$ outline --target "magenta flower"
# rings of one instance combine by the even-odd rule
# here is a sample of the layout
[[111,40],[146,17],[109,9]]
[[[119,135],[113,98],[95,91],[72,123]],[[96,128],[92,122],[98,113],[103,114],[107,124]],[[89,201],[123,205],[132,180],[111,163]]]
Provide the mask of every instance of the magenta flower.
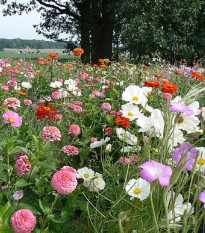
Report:
[[205,190],[203,190],[199,195],[199,200],[204,203],[204,209],[205,207]]
[[3,119],[7,120],[6,121],[6,123],[10,123],[12,126],[19,127],[22,125],[22,118],[16,113],[12,111],[7,111],[7,112],[3,114]]
[[79,126],[75,124],[71,125],[70,124],[69,131],[72,136],[79,136],[81,134],[81,130]]
[[169,185],[169,181],[172,174],[172,170],[170,166],[167,166],[159,163],[155,161],[151,160],[152,161],[148,161],[138,167],[144,169],[142,170],[141,170],[140,174],[142,178],[149,182],[151,182],[158,179],[160,184],[163,186],[167,186]]
[[104,103],[101,105],[101,109],[107,112],[108,110],[108,112],[111,111],[111,107],[110,103]]
[[186,113],[187,116],[192,115],[194,114],[193,110],[188,106],[187,106],[183,103],[177,102],[173,102],[168,105],[172,105],[171,106],[170,110],[173,112],[180,113]]
[[27,209],[22,209],[17,211],[12,215],[11,219],[11,223],[13,230],[17,233],[31,233],[34,229],[36,225],[36,217],[33,213],[33,212]]
[[196,148],[192,148],[192,146],[190,142],[183,142],[180,147],[175,149],[175,151],[173,153],[172,157],[177,163],[178,164],[182,158],[185,158],[187,162],[185,164],[182,170],[183,171],[187,170],[186,169],[190,171],[192,170],[195,160],[198,150]]

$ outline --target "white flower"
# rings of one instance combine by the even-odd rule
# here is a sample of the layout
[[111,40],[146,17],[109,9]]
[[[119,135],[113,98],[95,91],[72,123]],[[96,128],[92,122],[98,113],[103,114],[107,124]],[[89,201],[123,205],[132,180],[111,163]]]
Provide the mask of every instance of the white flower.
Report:
[[148,135],[153,135],[153,134],[160,138],[163,138],[164,126],[164,121],[162,113],[159,109],[154,109],[152,112],[150,117],[145,117],[145,116],[141,114],[141,115],[137,121],[137,125],[140,127],[141,127],[138,132],[147,132],[150,134]]
[[111,152],[112,148],[112,145],[110,144],[108,144],[105,149],[106,152]]
[[138,197],[141,201],[145,199],[149,196],[150,192],[150,183],[146,181],[141,178],[137,179],[131,179],[128,183],[125,188],[127,194],[131,196],[131,200],[136,197],[137,199]]
[[201,111],[199,108],[199,102],[198,101],[194,101],[193,103],[188,106],[193,110],[194,114],[194,115],[198,115],[202,112]]
[[76,96],[82,96],[81,91],[76,91],[76,87],[75,90],[72,91],[72,93]]
[[77,174],[76,176],[79,180],[79,178],[83,178],[86,182],[87,181],[91,180],[94,176],[94,172],[93,170],[86,167],[82,168],[77,170]]
[[101,146],[108,142],[110,139],[110,137],[106,137],[105,139],[102,139],[99,141],[92,142],[90,145],[90,148],[96,148]]
[[0,72],[2,72],[3,68],[0,67]]
[[135,105],[131,103],[127,103],[129,104],[125,104],[121,106],[122,111],[121,109],[120,111],[122,112],[123,116],[124,117],[128,118],[130,122],[131,121],[132,121],[139,117],[140,113],[141,114],[138,107]]
[[123,141],[130,145],[137,145],[137,138],[136,136],[121,128],[117,128],[116,131],[118,138]]
[[204,173],[205,173],[205,147],[196,147],[196,148],[199,152],[198,158],[196,164],[196,169]]
[[182,143],[186,140],[185,139],[183,136],[183,132],[177,127],[175,127],[170,137],[168,142],[170,150],[171,148],[172,150],[172,144],[174,148],[176,145],[177,147],[177,145]]
[[205,107],[202,107],[202,117],[205,121]]
[[142,147],[138,147],[138,148],[134,146],[126,146],[124,147],[119,151],[122,152],[126,153],[131,152],[135,152],[142,149],[140,148]]
[[122,94],[122,100],[135,104],[142,104],[140,105],[145,106],[148,100],[147,99],[147,89],[143,89],[138,86],[134,86],[130,85],[132,86],[127,87],[123,93]]
[[66,85],[72,85],[76,86],[76,81],[72,79],[67,79],[69,80],[65,80],[64,83]]
[[26,89],[31,89],[32,87],[32,85],[28,82],[23,82],[22,81],[21,86]]
[[60,91],[58,92],[60,92],[62,97],[65,98],[68,96],[68,92],[62,89],[62,88],[58,90]]
[[84,181],[83,185],[89,189],[89,191],[93,191],[98,192],[99,190],[103,190],[105,186],[105,182],[102,176],[102,174],[101,174],[97,172],[96,172],[94,176],[91,180],[84,180]]
[[17,91],[20,91],[21,89],[21,87],[17,85],[13,88]]
[[196,132],[200,129],[199,128],[198,126],[200,122],[198,118],[199,117],[197,117],[193,115],[187,116],[186,113],[181,113],[183,114],[180,114],[178,122],[177,121],[178,128],[183,130],[187,131],[188,135],[190,133]]
[[56,81],[51,83],[50,84],[49,86],[53,88],[59,88],[63,85],[62,84],[60,81]]

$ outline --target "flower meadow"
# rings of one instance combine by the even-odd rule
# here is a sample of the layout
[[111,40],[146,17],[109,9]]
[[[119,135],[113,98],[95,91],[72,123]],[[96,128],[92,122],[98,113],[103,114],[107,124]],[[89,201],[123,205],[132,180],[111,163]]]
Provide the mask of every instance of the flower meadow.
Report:
[[[99,64],[85,65],[78,60],[61,64],[56,53],[50,53],[48,59],[40,58],[36,61],[24,59],[0,59],[0,94],[1,110],[0,125],[1,129],[0,146],[0,233],[49,233],[102,233],[137,233],[148,232],[199,233],[205,231],[205,96],[205,69],[195,62],[191,68],[185,65],[174,66],[157,58],[145,65],[140,65],[113,63],[108,65],[107,60],[100,59]],[[83,50],[78,48],[74,53],[79,56]]]

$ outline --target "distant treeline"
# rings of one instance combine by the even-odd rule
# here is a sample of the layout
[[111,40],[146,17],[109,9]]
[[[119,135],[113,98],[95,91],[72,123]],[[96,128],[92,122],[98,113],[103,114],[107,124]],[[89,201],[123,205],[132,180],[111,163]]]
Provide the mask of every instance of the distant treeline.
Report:
[[28,40],[22,39],[16,38],[18,39],[0,39],[0,50],[2,50],[5,48],[11,48],[24,49],[27,47],[28,47],[32,49],[65,49],[70,47],[71,50],[74,45],[72,42],[68,43],[62,42],[56,42],[40,40]]

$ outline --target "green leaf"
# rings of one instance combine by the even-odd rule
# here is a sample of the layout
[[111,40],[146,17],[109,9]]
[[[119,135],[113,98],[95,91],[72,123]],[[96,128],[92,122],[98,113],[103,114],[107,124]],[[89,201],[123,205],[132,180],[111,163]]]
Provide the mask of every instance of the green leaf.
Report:
[[49,231],[47,227],[42,233],[49,233]]
[[11,205],[8,201],[0,210],[0,215],[1,219],[6,212],[11,206]]
[[54,216],[56,215],[51,214],[49,217],[49,219],[52,219],[50,220],[56,223],[64,223],[65,221],[60,217]]
[[15,231],[13,231],[13,230],[8,228],[4,226],[3,226],[1,227],[0,228],[0,233],[15,233]]
[[22,187],[27,186],[33,184],[31,182],[27,182],[26,180],[22,178],[23,179],[18,180],[15,184],[15,186],[20,187]]
[[39,161],[35,164],[45,168],[49,169],[53,171],[56,171],[55,163],[50,163],[50,160],[49,162],[47,161]]
[[39,201],[39,205],[44,214],[47,214],[49,211],[50,208],[47,204],[43,203],[40,199]]

